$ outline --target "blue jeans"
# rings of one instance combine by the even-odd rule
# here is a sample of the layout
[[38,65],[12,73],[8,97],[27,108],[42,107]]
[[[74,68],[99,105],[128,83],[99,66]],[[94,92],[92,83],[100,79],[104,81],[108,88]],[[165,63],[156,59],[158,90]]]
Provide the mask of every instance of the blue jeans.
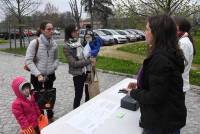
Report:
[[[142,134],[165,134],[162,132],[160,131],[162,130],[152,129],[144,129]],[[165,133],[166,134],[180,134],[180,129],[177,129],[171,132]]]

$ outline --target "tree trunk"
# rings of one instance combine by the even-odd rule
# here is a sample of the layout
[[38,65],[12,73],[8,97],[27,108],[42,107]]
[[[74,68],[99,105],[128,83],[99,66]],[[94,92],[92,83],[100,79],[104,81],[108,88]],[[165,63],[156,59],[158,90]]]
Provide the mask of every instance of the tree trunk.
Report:
[[22,30],[21,26],[22,22],[21,14],[20,5],[20,0],[17,0],[18,8],[18,16],[17,20],[18,18],[19,30],[20,44],[20,48],[22,48]]
[[94,19],[93,12],[93,7],[94,3],[93,5],[93,0],[90,0],[89,3],[89,7],[91,18],[91,25],[93,30],[93,23]]
[[21,23],[22,25],[21,19],[18,20],[19,24],[19,32],[20,44],[20,48],[22,48],[22,30]]

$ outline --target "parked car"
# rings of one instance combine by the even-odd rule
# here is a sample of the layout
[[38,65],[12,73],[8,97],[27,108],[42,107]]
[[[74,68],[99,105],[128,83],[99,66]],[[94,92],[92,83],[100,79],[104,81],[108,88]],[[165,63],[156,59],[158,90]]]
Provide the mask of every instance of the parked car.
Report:
[[33,36],[33,34],[31,30],[24,30],[24,34],[27,36]]
[[107,35],[109,35],[113,36],[114,39],[116,44],[121,43],[126,43],[127,41],[127,40],[126,36],[122,35],[119,34],[119,33],[112,29],[97,29],[103,32]]
[[29,30],[32,32],[33,36],[35,36],[37,32],[36,30],[32,29]]
[[115,43],[115,42],[114,38],[110,35],[107,35],[103,32],[99,30],[93,30],[94,34],[94,36],[96,36],[100,38],[103,42],[103,45],[111,45]]
[[145,40],[145,35],[143,31],[141,30],[135,29],[131,29],[134,31],[138,34],[142,36],[142,40]]
[[117,32],[122,35],[126,36],[127,40],[130,42],[136,41],[137,39],[137,37],[135,35],[128,32],[124,30],[114,30]]
[[142,36],[138,34],[134,31],[130,29],[126,29],[126,31],[136,36],[137,40],[142,40]]
[[61,34],[60,31],[59,31],[55,29],[53,33],[55,35],[60,35]]

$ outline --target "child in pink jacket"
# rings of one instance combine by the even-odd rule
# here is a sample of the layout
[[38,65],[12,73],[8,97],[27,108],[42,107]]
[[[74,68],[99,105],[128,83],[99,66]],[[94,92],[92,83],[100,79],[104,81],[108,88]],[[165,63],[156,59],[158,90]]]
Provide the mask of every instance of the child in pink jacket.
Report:
[[12,88],[16,96],[16,98],[12,104],[12,111],[15,117],[21,128],[21,130],[20,134],[40,134],[40,131],[38,125],[38,119],[40,115],[40,111],[39,108],[36,103],[33,95],[31,95],[31,84],[28,82],[22,77],[17,77],[13,80],[12,84]]

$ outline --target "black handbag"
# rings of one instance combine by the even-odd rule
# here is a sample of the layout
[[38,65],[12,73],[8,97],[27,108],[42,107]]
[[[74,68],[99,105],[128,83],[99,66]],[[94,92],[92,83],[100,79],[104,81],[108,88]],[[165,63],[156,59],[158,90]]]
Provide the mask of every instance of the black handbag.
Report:
[[42,89],[38,91],[37,90],[33,91],[35,92],[35,98],[37,102],[40,109],[44,109],[49,110],[53,109],[55,103],[56,97],[56,88],[52,88],[50,89]]

